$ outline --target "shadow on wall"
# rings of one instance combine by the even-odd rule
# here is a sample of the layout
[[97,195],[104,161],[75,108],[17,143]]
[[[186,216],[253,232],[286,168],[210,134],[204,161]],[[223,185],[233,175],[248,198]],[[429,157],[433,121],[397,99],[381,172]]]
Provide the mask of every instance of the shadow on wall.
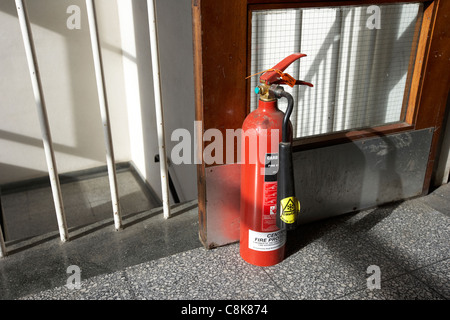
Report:
[[[82,19],[81,30],[69,30],[66,25],[69,16],[66,12],[70,5],[79,5],[84,18],[85,6],[84,1],[79,0],[69,1],[56,1],[45,0],[28,2],[27,7],[36,49],[50,125],[60,172],[76,170],[83,167],[100,165],[105,162],[104,143],[95,81],[87,20]],[[28,70],[23,74],[14,72],[15,68],[25,72],[26,62],[22,39],[17,18],[13,18],[18,25],[10,27],[15,35],[14,46],[4,51],[13,54],[17,52],[16,56],[8,58],[14,65],[10,68],[8,77],[10,85],[4,90],[8,90],[7,95],[15,96],[14,105],[10,103],[4,107],[14,110],[24,110],[25,114],[29,113],[34,116],[36,111],[29,78]],[[39,125],[37,119],[31,123],[17,121],[12,132],[7,125],[0,129],[0,138],[22,145],[23,153],[27,155],[27,150],[38,148],[42,150],[42,163],[44,160]],[[8,14],[13,17],[17,17],[14,1],[1,1],[0,6],[0,11]],[[21,173],[17,173],[19,179],[10,177],[15,180],[34,178]],[[35,134],[31,136],[23,132],[30,132],[29,125]],[[35,162],[29,162],[29,169],[33,168]],[[121,91],[120,87],[114,90]]]
[[[84,0],[43,1],[26,3],[32,27],[56,155],[59,173],[68,172],[103,165],[105,161],[104,142],[99,110],[88,25]],[[129,126],[134,124],[124,121],[127,111],[123,73],[122,58],[128,58],[137,64],[143,132],[145,168],[150,177],[145,177],[155,190],[160,190],[159,164],[153,161],[158,152],[153,91],[153,86],[146,1],[132,1],[137,57],[128,56],[121,47],[118,13],[115,6],[109,7],[109,2],[97,1],[96,5],[105,71],[108,99],[111,117],[116,160],[129,160]],[[194,110],[192,42],[190,4],[184,1],[182,5],[175,1],[158,2],[159,17],[173,17],[167,20],[160,18],[161,51],[170,53],[161,56],[164,107],[166,114],[167,151],[175,144],[170,141],[170,135],[174,128],[186,127],[193,134]],[[47,172],[43,150],[39,125],[35,116],[35,108],[17,16],[14,1],[0,2],[0,12],[9,15],[11,28],[3,28],[15,32],[13,47],[2,52],[10,61],[13,69],[19,67],[20,72],[12,72],[8,80],[11,85],[5,89],[11,98],[5,103],[10,110],[24,109],[13,129],[10,125],[0,125],[0,138],[15,146],[34,160],[15,161],[8,159],[19,155],[10,155],[4,164],[14,163],[15,170],[2,177],[0,184],[46,176]],[[194,164],[170,167],[172,177],[182,200],[196,199],[196,169]],[[79,6],[81,15],[81,29],[70,30],[66,25],[71,14],[66,11],[71,6]],[[30,124],[27,129],[21,128],[22,113],[30,119],[24,125]],[[178,89],[173,91],[172,84]],[[33,154],[26,152],[33,149]],[[15,56],[9,57],[6,52]]]
[[[191,150],[194,150],[194,131],[195,109],[194,86],[194,72],[191,0],[156,0],[156,11],[158,19],[158,31],[161,67],[162,93],[165,104],[166,115],[165,122],[168,134],[167,143],[170,158],[170,152],[177,143],[171,141],[170,136],[175,129],[184,128],[190,132],[192,138],[191,143]],[[170,171],[175,185],[180,192],[180,197],[186,201],[197,198],[197,170],[195,164],[182,164],[170,167]]]
[[[26,2],[40,68],[44,94],[58,166],[59,173],[68,172],[101,166],[105,163],[105,145],[99,106],[85,1],[81,0],[42,0]],[[23,172],[18,168],[13,172],[8,172],[8,178],[2,177],[0,184],[45,176],[47,169],[45,162],[40,130],[25,57],[25,53],[14,1],[1,1],[0,6],[0,13],[11,19],[3,19],[4,26],[10,35],[3,38],[9,46],[8,50],[2,50],[2,59],[5,64],[5,85],[1,85],[3,112],[15,125],[4,123],[0,125],[0,138],[23,154],[27,154],[28,158],[15,161],[19,156],[14,153],[3,157],[5,162],[24,167]],[[128,124],[126,120],[126,109],[125,90],[123,80],[122,53],[104,49],[121,44],[117,8],[104,1],[97,1],[98,24],[103,49],[102,53],[106,79],[107,96],[113,132],[116,161],[129,161],[129,141]],[[73,12],[67,12],[72,5],[80,8],[80,29],[69,29],[67,23]],[[38,169],[40,174],[29,176],[28,169]]]
[[134,25],[134,31],[136,51],[136,56],[134,60],[136,64],[139,92],[140,118],[142,129],[142,135],[143,143],[142,145],[143,159],[145,159],[145,178],[155,189],[161,200],[161,183],[159,173],[159,164],[154,161],[154,156],[159,153],[156,126],[155,104],[153,90],[153,82],[150,45],[150,38],[148,24],[147,6],[145,1],[132,1],[132,10]]
[[[158,41],[160,56],[160,67],[162,87],[162,99],[164,114],[167,156],[170,158],[172,148],[177,143],[171,141],[171,133],[177,128],[186,128],[194,136],[194,118],[195,113],[194,104],[192,40],[192,31],[191,9],[189,1],[180,2],[172,1],[156,1],[156,9],[158,28]],[[156,127],[155,103],[153,92],[153,79],[151,59],[150,40],[146,1],[132,1],[132,7],[136,45],[136,53],[135,62],[137,66],[141,112],[145,166],[148,181],[159,191],[161,184],[159,173],[160,168],[159,163],[154,161],[155,157],[159,152]],[[182,164],[169,167],[169,172],[181,201],[188,201],[197,197],[196,168],[195,164]]]
[[430,144],[430,130],[393,134],[388,136],[374,131],[375,137],[357,141],[348,141],[342,144],[294,153],[294,169],[296,176],[296,190],[302,205],[301,221],[305,223],[341,214],[369,208],[421,195]]
[[[68,30],[67,25],[67,7],[75,4],[85,11],[84,0],[62,1],[26,1],[39,67],[59,173],[101,165],[105,160],[103,137],[97,97],[89,35],[86,21],[82,21],[81,30]],[[1,1],[0,6],[1,23],[3,32],[0,42],[0,46],[7,49],[1,51],[2,79],[0,89],[1,114],[4,121],[0,125],[1,160],[0,167],[0,184],[48,177],[48,171],[44,155],[40,126],[38,120],[25,51],[14,1]],[[55,212],[50,189],[42,191],[42,198],[49,201],[49,212],[55,219]],[[37,205],[27,211],[19,211],[16,215],[28,216],[31,210],[38,210]],[[84,196],[78,193],[79,199]],[[24,229],[25,224],[19,226]]]

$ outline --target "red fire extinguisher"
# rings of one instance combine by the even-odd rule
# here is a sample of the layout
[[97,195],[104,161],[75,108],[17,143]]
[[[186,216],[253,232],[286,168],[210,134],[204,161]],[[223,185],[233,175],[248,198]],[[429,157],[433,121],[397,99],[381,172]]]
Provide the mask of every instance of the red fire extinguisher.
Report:
[[[286,231],[295,227],[299,204],[295,196],[292,167],[292,153],[291,149],[292,135],[292,125],[289,119],[293,108],[293,100],[291,95],[283,90],[280,85],[287,84],[291,86],[298,85],[307,85],[313,87],[310,83],[298,80],[283,72],[291,63],[306,55],[298,53],[287,57],[272,68],[263,72],[260,78],[260,82],[255,91],[259,96],[258,108],[247,116],[242,126],[241,161],[241,209],[240,232],[240,255],[246,262],[259,266],[270,266],[281,262],[284,258]],[[288,98],[288,107],[285,113],[278,109],[277,98]]]

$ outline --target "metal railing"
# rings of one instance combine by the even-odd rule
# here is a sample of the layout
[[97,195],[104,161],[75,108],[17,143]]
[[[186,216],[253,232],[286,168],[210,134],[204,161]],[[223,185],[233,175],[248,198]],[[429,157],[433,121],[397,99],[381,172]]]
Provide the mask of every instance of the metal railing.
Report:
[[[45,154],[51,185],[52,192],[57,218],[60,238],[63,243],[70,240],[68,231],[57,167],[44,96],[31,28],[24,0],[15,0],[17,12],[25,50],[36,105],[38,113]],[[118,190],[114,153],[106,91],[103,65],[96,16],[94,0],[86,0],[87,12],[98,95],[100,109],[103,126],[106,151],[106,158],[113,210],[114,224],[116,230],[122,230],[122,216],[120,208],[120,198]],[[167,158],[165,144],[164,121],[161,93],[158,49],[156,23],[155,6],[154,0],[147,0],[149,20],[150,38],[154,84],[157,125],[160,160],[160,169],[162,188],[163,214],[166,219],[170,217]],[[0,257],[5,257],[7,253],[3,232],[0,227]]]

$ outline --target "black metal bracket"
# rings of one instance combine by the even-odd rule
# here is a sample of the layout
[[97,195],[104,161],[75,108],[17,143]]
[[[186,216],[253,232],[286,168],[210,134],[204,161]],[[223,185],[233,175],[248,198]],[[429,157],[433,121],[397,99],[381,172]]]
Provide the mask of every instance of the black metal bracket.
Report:
[[[170,172],[168,172],[169,184],[169,188],[175,203],[180,203],[180,200],[176,189],[173,183],[173,181],[171,177]],[[160,161],[160,157],[158,153],[156,156],[155,154],[154,161],[157,163],[161,162]]]

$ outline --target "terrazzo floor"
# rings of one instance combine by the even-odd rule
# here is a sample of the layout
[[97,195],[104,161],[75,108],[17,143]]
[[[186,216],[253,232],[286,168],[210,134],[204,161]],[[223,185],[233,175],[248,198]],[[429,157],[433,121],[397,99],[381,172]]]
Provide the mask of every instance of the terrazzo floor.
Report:
[[[450,185],[444,185],[428,196],[304,225],[288,234],[286,259],[277,265],[263,268],[251,265],[242,260],[239,255],[239,244],[233,244],[211,250],[196,247],[158,258],[126,266],[119,270],[84,278],[82,270],[79,290],[62,285],[18,297],[25,300],[55,299],[130,300],[146,299],[157,300],[181,299],[186,300],[323,300],[450,300]],[[380,288],[369,288],[374,284]],[[374,267],[379,271],[373,273]]]

